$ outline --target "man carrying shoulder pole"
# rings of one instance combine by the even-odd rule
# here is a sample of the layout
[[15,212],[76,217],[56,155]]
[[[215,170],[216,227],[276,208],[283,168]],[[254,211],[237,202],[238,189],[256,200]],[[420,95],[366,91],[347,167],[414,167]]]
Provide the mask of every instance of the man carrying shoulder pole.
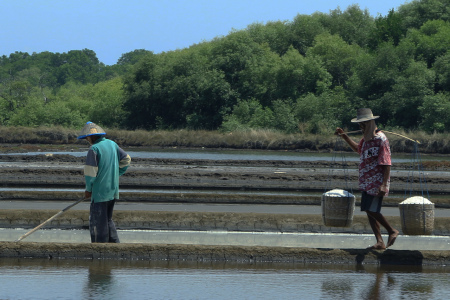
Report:
[[125,173],[130,164],[131,160],[130,156],[121,149],[115,142],[105,138],[106,133],[101,127],[91,122],[87,122],[77,139],[86,139],[91,146],[88,151],[84,168],[85,184],[85,198],[91,199],[89,223],[90,222],[91,243],[119,243],[119,239],[117,233],[112,217],[115,201],[119,199],[119,176]]
[[[352,119],[351,122],[358,123],[363,134],[363,136],[359,143],[354,142],[340,127],[336,129],[335,134],[341,136],[353,150],[360,155],[359,174],[359,187],[362,192],[361,201],[361,210],[366,212],[377,242],[368,249],[383,250],[393,245],[399,233],[399,231],[392,227],[381,213],[380,214],[383,197],[388,195],[390,182],[391,158],[389,142],[383,132],[378,131],[374,120],[380,116],[373,116],[372,111],[368,108],[362,108],[357,110],[357,118]],[[389,235],[387,246],[383,241],[380,228],[380,223],[387,231]]]

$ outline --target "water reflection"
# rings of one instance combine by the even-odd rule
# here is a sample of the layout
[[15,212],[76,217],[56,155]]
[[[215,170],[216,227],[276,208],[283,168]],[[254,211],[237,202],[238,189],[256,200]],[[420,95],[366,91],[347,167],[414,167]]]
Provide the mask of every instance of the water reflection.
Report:
[[[422,265],[404,267],[404,266],[381,265],[377,267],[376,273],[372,273],[372,278],[368,281],[369,283],[368,288],[361,293],[361,298],[378,300],[385,299],[390,299],[398,291],[402,298],[406,299],[410,298],[419,299],[442,299],[434,295],[433,287],[433,283],[426,274],[430,270],[424,269]],[[364,269],[362,265],[359,268]]]
[[84,293],[82,299],[97,299],[100,297],[108,295],[112,293],[114,289],[115,284],[114,279],[112,272],[112,265],[100,260],[98,260],[91,263],[88,268],[88,274],[86,282],[86,288],[83,289]]
[[362,291],[361,296],[364,299],[382,300],[390,298],[388,294],[389,290],[385,286],[384,288],[385,283],[382,282],[384,277],[385,277],[385,274],[381,273],[377,273],[372,277],[375,277],[371,280],[369,280],[369,285],[367,290]]
[[[323,280],[321,290],[323,298],[334,299],[362,299],[381,300],[397,298],[398,297],[406,299],[442,299],[435,296],[435,292],[440,295],[443,291],[434,291],[433,286],[433,281],[428,279],[435,275],[427,276],[427,273],[432,273],[434,269],[424,268],[421,266],[401,266],[389,265],[367,266],[359,264],[355,266],[354,272],[347,270],[346,274],[342,276],[334,276],[329,280]],[[444,277],[448,282],[448,274],[446,269],[443,269]]]
[[321,290],[324,297],[330,299],[348,299],[350,295],[354,295],[354,287],[351,281],[344,277],[336,277],[326,281],[322,282]]
[[[392,276],[391,276],[380,267],[379,267],[376,273],[373,273],[371,277],[368,281],[368,285],[366,289],[362,291],[360,296],[364,299],[379,300],[390,299],[390,291],[394,289],[393,285],[395,281]],[[360,271],[365,272],[363,265],[359,265]]]
[[147,299],[414,299],[447,299],[450,292],[450,267],[442,266],[407,266],[330,264],[230,263],[167,261],[75,260],[13,259],[0,259],[0,299]]

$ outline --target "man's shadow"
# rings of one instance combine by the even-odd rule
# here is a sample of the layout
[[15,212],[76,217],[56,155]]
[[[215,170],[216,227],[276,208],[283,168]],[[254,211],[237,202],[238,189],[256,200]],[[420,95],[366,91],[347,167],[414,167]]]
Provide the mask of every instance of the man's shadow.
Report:
[[369,255],[371,260],[376,259],[380,265],[422,265],[424,259],[423,255],[420,251],[416,250],[385,250],[363,249],[341,249],[344,251],[355,257],[355,262],[358,264],[363,264]]

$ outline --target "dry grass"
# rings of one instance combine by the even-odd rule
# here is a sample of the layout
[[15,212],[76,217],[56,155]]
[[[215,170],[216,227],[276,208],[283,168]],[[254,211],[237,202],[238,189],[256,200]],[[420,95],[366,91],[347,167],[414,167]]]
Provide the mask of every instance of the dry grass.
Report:
[[35,128],[25,127],[6,127],[2,126],[0,129],[0,143],[11,143],[34,144],[40,143],[45,144],[65,144],[72,143],[76,141],[76,137],[78,132],[65,128],[61,127],[39,127]]
[[[130,131],[114,129],[106,129],[109,138],[113,139],[122,146],[149,147],[189,147],[252,149],[290,150],[311,151],[330,151],[334,149],[336,142],[336,137],[331,133],[327,135],[316,135],[300,133],[292,134],[285,134],[271,130],[254,130],[225,133],[217,131],[195,130],[156,130],[152,131],[138,130]],[[0,143],[7,144],[45,144],[49,145],[82,144],[83,142],[76,139],[79,131],[60,127],[40,127],[36,128],[18,127],[0,127]],[[450,154],[450,136],[446,134],[427,134],[423,132],[408,132],[396,130],[395,132],[413,139],[420,141],[419,149],[421,153],[433,153]],[[414,148],[414,143],[402,137],[387,133],[393,152],[412,152]],[[355,134],[351,137],[357,141],[361,135]],[[348,150],[344,144],[344,149]]]
[[[417,131],[411,132],[412,131],[395,130],[394,132],[405,136],[411,139],[416,140],[421,144],[417,144],[421,153],[435,153],[446,154],[450,153],[450,137],[448,133],[437,133],[429,134],[425,132],[421,131]],[[405,138],[388,133],[386,133],[389,139],[393,151],[411,153],[414,149],[415,143]]]

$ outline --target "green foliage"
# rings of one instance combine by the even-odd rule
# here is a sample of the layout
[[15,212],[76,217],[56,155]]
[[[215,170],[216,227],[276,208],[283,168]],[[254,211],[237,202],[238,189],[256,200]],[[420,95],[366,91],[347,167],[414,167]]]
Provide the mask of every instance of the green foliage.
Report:
[[398,45],[401,39],[405,36],[406,32],[403,26],[403,20],[400,14],[392,9],[391,9],[387,16],[383,16],[379,15],[375,20],[375,26],[369,36],[369,49],[376,49],[380,44],[384,43],[389,42],[396,46]]
[[231,108],[236,101],[236,92],[232,90],[222,71],[211,67],[209,59],[210,51],[209,45],[204,44],[185,51],[168,52],[162,55],[153,55],[145,57],[137,66],[131,74],[125,78],[124,84],[126,99],[124,106],[126,110],[132,114],[132,118],[128,118],[126,125],[130,128],[143,128],[147,129],[166,128],[198,128],[214,129],[219,127],[222,122],[222,117],[226,108]]
[[319,13],[315,13],[310,16],[308,15],[297,15],[294,19],[288,26],[288,27],[291,32],[292,46],[299,51],[300,54],[305,55],[308,49],[313,45],[315,37],[323,33],[328,32],[326,28],[322,24],[321,20],[324,16],[324,14]]
[[111,66],[110,70],[111,68],[112,73],[116,72],[119,74],[125,74],[131,71],[132,67],[145,57],[153,54],[153,52],[143,49],[138,49],[131,52],[125,53],[119,58],[116,65],[112,66]]
[[324,133],[328,134],[332,133],[337,126],[342,126],[349,125],[349,121],[354,117],[355,111],[347,100],[347,96],[345,91],[342,87],[338,87],[333,90],[330,90],[319,95],[310,94],[298,99],[293,108],[293,111],[298,122],[300,131],[304,133],[310,133],[319,134]]
[[266,63],[266,59],[270,59],[270,53],[265,45],[261,45],[251,39],[250,34],[246,31],[236,31],[223,38],[213,41],[211,52],[212,68],[217,69],[223,72],[225,76],[225,80],[232,86],[230,87],[239,94],[241,98],[252,97],[251,93],[251,89],[249,89],[248,76],[243,81],[242,79],[249,71],[250,65],[255,66],[259,66]]
[[[124,94],[122,89],[123,83],[121,78],[117,77],[116,78],[96,84],[92,88],[92,93],[90,99],[92,107],[89,111],[89,120],[95,123],[108,128],[117,128],[121,126],[125,120],[126,115],[123,109],[124,98]],[[80,111],[81,115],[84,111]]]
[[450,52],[447,52],[447,53],[437,58],[433,66],[433,68],[436,74],[437,79],[436,77],[437,82],[436,91],[450,91]]
[[85,121],[90,119],[106,126],[115,127],[120,126],[124,120],[125,114],[123,107],[124,98],[122,81],[118,75],[131,68],[144,53],[139,51],[123,55],[120,66],[107,67],[100,63],[92,50],[85,49],[80,51],[74,50],[62,54],[46,52],[29,54],[20,52],[13,53],[8,57],[2,56],[0,60],[0,125],[21,126],[59,125],[67,127],[81,126]]
[[323,18],[324,27],[328,28],[330,33],[333,35],[339,35],[347,44],[354,45],[358,45],[361,47],[367,47],[370,34],[374,27],[374,22],[368,10],[361,10],[357,4],[349,6],[343,13],[339,8],[332,10],[327,18]]
[[422,106],[419,107],[419,110],[423,116],[422,127],[424,129],[431,133],[434,132],[443,132],[450,128],[450,94],[446,93],[438,93],[438,94],[426,96],[424,99]]
[[66,54],[61,55],[63,60],[62,65],[58,69],[58,83],[62,85],[69,81],[73,81],[78,82],[83,84],[92,83],[97,81],[95,69],[100,65],[95,53],[91,50],[85,49],[81,51],[74,50],[70,51]]
[[450,21],[450,0],[414,0],[399,7],[398,11],[404,21],[404,25],[405,29],[412,28],[418,29],[425,23],[430,20],[437,20]]
[[194,88],[192,93],[186,98],[184,105],[184,109],[186,124],[187,127],[193,129],[217,129],[221,124],[223,120],[223,116],[227,108],[231,106],[231,104],[236,102],[236,98],[228,83],[224,79],[224,74],[217,70],[211,70],[204,72],[200,72],[190,78],[192,82],[191,84]]
[[302,95],[310,93],[321,93],[330,87],[332,78],[330,73],[326,70],[321,58],[314,56],[309,56],[305,57],[292,47],[288,49],[285,55],[282,56],[277,69],[276,77],[272,77],[272,81],[276,83],[277,88],[275,92],[275,99],[296,99]]
[[288,101],[276,100],[273,104],[273,123],[272,127],[280,131],[287,133],[293,133],[298,132],[298,121],[295,116],[294,110],[294,106],[292,101]]
[[247,63],[245,68],[240,73],[240,80],[241,84],[237,90],[240,96],[245,99],[251,97],[258,99],[263,106],[268,106],[273,101],[277,91],[277,82],[273,79],[276,78],[280,61],[280,57],[263,45],[260,47],[259,51],[251,56]]
[[225,117],[221,129],[224,131],[234,131],[247,130],[255,128],[261,129],[265,129],[273,127],[274,118],[274,114],[270,108],[265,108],[255,99],[251,99],[246,101],[240,101],[233,107],[232,114]]
[[287,27],[287,22],[276,21],[278,22],[268,22],[267,24],[255,23],[248,26],[247,30],[251,39],[258,44],[262,45],[265,44],[270,48],[270,50],[280,56],[284,54],[288,49],[291,45],[291,33],[288,26]]
[[315,56],[320,58],[323,62],[326,69],[333,77],[333,86],[337,86],[344,85],[351,76],[357,58],[361,51],[360,47],[356,45],[350,45],[343,40],[339,35],[322,34],[317,36],[313,47],[309,48],[306,56]]
[[62,101],[66,103],[71,109],[83,112],[84,114],[88,114],[92,108],[93,102],[88,100],[92,97],[92,85],[82,85],[78,83],[73,82],[69,82],[57,90],[54,96],[50,98],[50,101]]
[[7,125],[14,126],[18,126],[35,127],[43,125],[60,125],[66,127],[78,127],[82,125],[83,121],[79,113],[70,109],[64,102],[57,101],[46,104],[39,99],[34,98],[31,104],[21,108],[9,119]]
[[385,112],[385,118],[388,117],[389,119],[387,123],[392,126],[399,126],[405,128],[415,129],[419,127],[421,120],[420,110],[416,109],[422,105],[426,96],[433,94],[433,86],[435,75],[432,70],[427,69],[425,62],[412,62],[404,71],[399,74],[394,83],[390,92],[385,93],[381,100],[385,107],[389,107],[391,109]]
[[226,131],[255,129],[322,134],[332,134],[336,126],[349,127],[358,107],[371,107],[374,113],[381,116],[377,123],[381,127],[415,129],[444,132],[449,130],[448,115],[450,80],[450,0],[414,0],[383,16],[374,17],[357,5],[352,5],[343,10],[338,7],[328,13],[295,16],[292,21],[276,21],[250,24],[245,30],[234,30],[227,35],[183,49],[158,54],[142,49],[123,54],[113,66],[105,66],[91,49],[73,50],[66,53],[32,53],[16,52],[0,58],[0,125],[21,126],[53,126],[78,127],[89,120],[110,128],[152,129],[221,129]]
[[355,107],[371,107],[373,111],[376,111],[381,117],[379,121],[385,123],[392,118],[392,112],[394,109],[390,104],[382,101],[385,94],[391,92],[396,81],[400,75],[402,70],[406,69],[413,59],[411,54],[409,58],[403,51],[398,51],[403,48],[396,47],[391,43],[385,43],[380,45],[375,53],[362,53],[356,58],[357,60],[353,69],[353,73],[348,82],[348,91],[351,98],[351,104]]
[[429,68],[435,62],[436,58],[446,53],[450,46],[450,23],[440,20],[433,20],[425,23],[419,30],[413,29],[408,33],[407,38],[410,39],[415,46],[416,59],[426,61]]
[[152,55],[152,52],[144,49],[138,49],[131,52],[125,53],[118,59],[117,64],[117,65],[126,66],[133,65],[137,63],[143,58],[148,55]]

